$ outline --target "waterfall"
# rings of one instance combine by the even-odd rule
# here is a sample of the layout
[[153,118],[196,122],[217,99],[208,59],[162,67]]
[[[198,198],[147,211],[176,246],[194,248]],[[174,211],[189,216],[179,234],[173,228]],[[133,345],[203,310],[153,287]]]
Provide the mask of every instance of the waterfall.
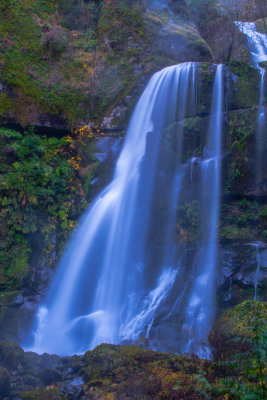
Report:
[[[158,158],[163,129],[177,119],[184,117],[189,81],[193,77],[194,63],[185,63],[180,65],[168,67],[157,73],[152,77],[136,106],[130,122],[122,151],[117,162],[112,182],[103,190],[83,217],[63,256],[45,302],[40,307],[37,314],[37,325],[34,330],[34,343],[31,349],[39,353],[46,352],[66,355],[84,351],[102,342],[119,343],[121,339],[121,327],[127,326],[127,321],[138,314],[138,298],[145,294],[144,277],[145,248],[149,229],[151,207],[157,171],[159,166]],[[176,143],[177,148],[176,161],[171,167],[175,172],[175,177],[171,176],[166,190],[172,202],[176,201],[183,172],[175,167],[180,165],[182,133],[181,128]],[[170,270],[166,275],[174,276]]]
[[267,35],[256,31],[256,24],[252,22],[236,22],[237,27],[247,36],[249,47],[254,63],[260,74],[260,84],[259,107],[256,135],[256,156],[255,175],[256,189],[257,193],[260,193],[260,184],[262,180],[262,174],[264,158],[265,148],[264,143],[265,141],[264,134],[266,131],[266,122],[264,100],[265,68],[260,66],[260,62],[267,61]]
[[[211,358],[207,338],[213,319],[216,266],[217,232],[220,187],[223,84],[223,65],[216,66],[209,130],[202,156],[196,155],[196,148],[187,149],[184,120],[197,114],[197,72],[200,67],[195,63],[185,63],[163,69],[152,77],[138,102],[131,119],[121,153],[116,164],[112,181],[98,196],[82,218],[66,249],[44,303],[39,307],[33,331],[33,344],[29,349],[40,353],[47,352],[62,355],[81,353],[101,343],[136,343],[143,337],[153,349],[180,352],[193,352],[205,358]],[[187,200],[200,203],[201,236],[199,249],[193,259],[181,240],[177,239],[177,221]]]

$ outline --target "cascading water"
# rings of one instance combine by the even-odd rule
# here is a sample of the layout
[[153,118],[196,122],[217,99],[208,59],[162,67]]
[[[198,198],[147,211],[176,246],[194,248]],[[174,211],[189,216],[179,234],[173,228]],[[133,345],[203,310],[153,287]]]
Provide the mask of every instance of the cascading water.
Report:
[[247,36],[250,48],[251,53],[255,64],[258,66],[259,63],[267,60],[267,39],[266,34],[261,33],[257,31],[255,22],[235,22],[236,25],[239,29],[242,32]]
[[[209,132],[202,156],[196,156],[195,148],[189,151],[184,133],[184,119],[197,114],[196,83],[197,63],[185,63],[163,69],[152,77],[138,103],[131,119],[122,151],[117,162],[112,182],[103,190],[83,217],[64,254],[44,304],[40,306],[37,315],[37,325],[34,330],[34,343],[31,350],[41,353],[47,352],[65,355],[82,352],[103,342],[116,343],[135,343],[142,338],[148,339],[149,345],[156,349],[180,352],[190,351],[210,359],[207,336],[211,327],[214,305],[217,229],[220,185],[223,73],[223,67],[217,65],[213,93]],[[202,227],[201,245],[194,262],[182,242],[177,240],[177,220],[187,198],[200,204],[201,223]],[[196,271],[191,271],[192,263]]]
[[[131,312],[121,329],[121,335],[124,341],[134,341],[141,337],[146,338],[150,338],[150,332],[160,308],[166,299],[170,292],[176,279],[179,279],[179,259],[175,250],[175,245],[172,245],[174,241],[176,225],[176,207],[179,202],[180,194],[183,186],[183,182],[188,166],[182,163],[182,156],[184,127],[182,122],[185,118],[187,105],[189,104],[190,109],[194,109],[196,100],[195,73],[195,63],[188,63],[179,74],[176,100],[177,104],[177,114],[169,116],[168,122],[171,126],[175,120],[179,120],[178,126],[171,130],[173,139],[171,144],[174,149],[174,159],[164,160],[160,162],[157,174],[158,178],[155,184],[154,198],[158,200],[161,205],[161,209],[168,209],[168,214],[161,224],[156,227],[152,227],[152,230],[163,232],[162,240],[163,244],[158,258],[159,272],[160,276],[155,284],[138,308]],[[167,146],[163,136],[162,151],[164,154],[164,146]],[[154,217],[159,213],[156,209]],[[156,348],[158,347],[159,343],[157,343]]]
[[264,134],[266,131],[266,123],[264,101],[265,69],[259,65],[262,62],[267,61],[267,35],[256,31],[256,24],[252,22],[235,22],[240,31],[244,33],[247,37],[249,45],[249,47],[255,66],[259,70],[261,78],[260,83],[259,108],[258,120],[257,124],[256,151],[256,162],[255,175],[256,189],[258,193],[260,190],[260,183],[262,179],[262,175],[264,155],[265,148],[264,143],[265,141]]
[[211,356],[207,338],[213,323],[214,309],[214,294],[216,271],[217,243],[217,233],[220,189],[221,167],[221,147],[223,104],[223,66],[218,64],[214,84],[210,122],[207,146],[204,153],[204,159],[200,161],[202,188],[201,196],[202,226],[200,250],[196,255],[195,263],[196,267],[196,275],[185,316],[185,321],[183,328],[185,335],[183,350],[197,354],[203,358],[210,358]]
[[[100,194],[86,213],[71,240],[60,263],[56,276],[44,304],[39,308],[37,328],[35,329],[33,350],[40,353],[49,352],[66,355],[81,352],[102,342],[119,343],[126,334],[125,328],[130,320],[139,313],[141,299],[146,297],[146,289],[143,284],[145,249],[147,239],[153,193],[158,165],[158,155],[164,127],[184,116],[189,81],[194,74],[194,64],[187,63],[166,68],[153,76],[138,103],[132,117],[123,149],[117,163],[113,179],[109,186]],[[172,202],[176,201],[183,172],[179,170],[180,160],[172,166],[176,176],[169,178]],[[161,299],[175,274],[169,269],[160,281],[158,290],[154,297]],[[180,129],[176,144],[177,154],[181,154],[182,130]],[[177,95],[180,100],[177,104]]]

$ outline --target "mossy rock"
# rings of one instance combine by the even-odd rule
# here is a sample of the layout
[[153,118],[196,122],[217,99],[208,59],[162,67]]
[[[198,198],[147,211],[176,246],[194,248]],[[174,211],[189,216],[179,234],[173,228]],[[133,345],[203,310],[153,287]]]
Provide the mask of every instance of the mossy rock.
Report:
[[178,62],[191,61],[212,61],[213,56],[210,48],[207,42],[202,38],[194,25],[166,17],[165,13],[149,13],[146,14],[144,21],[149,35],[153,36],[153,46],[156,52],[165,56],[172,57],[174,61]]
[[[258,114],[258,107],[251,107],[244,109],[232,110],[228,112],[228,134],[225,138],[225,142],[228,153],[224,158],[223,163],[223,190],[225,194],[253,195],[256,189],[255,181],[253,172],[255,163],[254,157],[255,151],[255,132],[257,128]],[[264,180],[264,174],[262,174],[262,180]]]
[[84,377],[86,383],[84,387],[85,395],[93,399],[152,399],[156,400],[165,399],[185,399],[192,400],[196,399],[196,388],[198,384],[195,376],[200,369],[204,370],[210,367],[210,362],[191,357],[146,350],[138,346],[130,345],[123,346],[106,344],[102,344],[93,350],[86,353],[84,358],[86,367]]
[[0,363],[9,369],[17,369],[18,367],[21,363],[23,359],[24,354],[24,350],[19,346],[15,343],[7,340],[5,341],[0,342]]
[[86,366],[85,373],[87,379],[90,378],[100,376],[103,374],[108,374],[120,366],[125,366],[130,364],[134,365],[136,361],[141,359],[150,353],[136,346],[120,346],[107,344],[103,344],[98,346],[92,351],[87,352],[84,357]]
[[48,368],[41,371],[40,370],[39,376],[42,381],[45,385],[50,385],[53,383],[58,382],[62,380],[62,375],[56,370],[52,368]]
[[231,61],[229,66],[231,75],[232,92],[229,97],[229,106],[235,109],[239,109],[253,106],[258,105],[260,88],[260,79],[261,79],[259,71],[254,67],[250,65],[243,62],[235,61]]
[[35,371],[32,372],[34,373],[27,373],[23,375],[23,384],[27,386],[33,387],[37,387],[35,388],[42,386],[42,383],[40,379],[34,375]]
[[30,391],[26,391],[21,394],[21,400],[66,400],[66,397],[62,395],[59,388],[54,388],[50,387],[52,388],[41,389]]

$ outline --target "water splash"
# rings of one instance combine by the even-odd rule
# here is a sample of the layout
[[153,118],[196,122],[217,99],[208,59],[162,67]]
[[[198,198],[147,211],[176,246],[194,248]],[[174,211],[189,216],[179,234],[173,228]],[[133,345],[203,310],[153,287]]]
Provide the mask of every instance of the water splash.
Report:
[[151,291],[145,299],[142,307],[140,312],[136,315],[121,328],[121,335],[124,340],[129,340],[133,341],[137,340],[140,336],[149,337],[150,330],[154,321],[155,315],[162,302],[166,297],[175,280],[178,271],[170,269],[164,269],[158,281],[156,288]]

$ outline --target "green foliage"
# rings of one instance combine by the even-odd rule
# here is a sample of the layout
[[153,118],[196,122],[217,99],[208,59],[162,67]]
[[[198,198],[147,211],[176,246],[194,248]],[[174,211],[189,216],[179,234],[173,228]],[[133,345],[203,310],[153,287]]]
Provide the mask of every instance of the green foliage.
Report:
[[265,214],[265,206],[259,204],[255,201],[248,200],[247,198],[244,198],[239,201],[231,201],[223,203],[221,207],[220,226],[219,234],[221,238],[228,239],[264,239],[264,231],[267,225],[267,220]]
[[43,250],[43,257],[47,256],[48,265],[52,261],[51,254],[60,249],[55,247],[55,241],[53,237],[57,235],[59,248],[60,243],[64,243],[74,226],[78,215],[86,204],[81,187],[81,183],[76,171],[73,166],[71,155],[75,154],[75,149],[65,138],[59,139],[39,136],[31,129],[23,133],[0,127],[0,143],[1,147],[0,158],[1,165],[5,165],[0,174],[1,220],[0,226],[1,230],[0,237],[0,287],[5,290],[15,289],[21,285],[28,272],[32,248],[30,238],[32,234],[41,234],[41,242],[37,247]]
[[237,61],[231,61],[230,65],[232,74],[236,81],[234,84],[235,88],[234,95],[234,100],[235,104],[237,104],[240,109],[253,106],[258,103],[259,93],[259,75],[257,69],[245,63]]
[[218,363],[218,367],[223,369],[224,378],[218,379],[215,385],[212,385],[212,391],[217,394],[224,395],[228,395],[228,398],[236,400],[241,399],[260,399],[264,400],[267,393],[266,391],[267,345],[267,312],[266,303],[255,301],[245,301],[232,309],[224,313],[215,326],[215,330],[212,334],[213,338],[220,338],[220,356],[221,360]]
[[[88,60],[85,67],[73,74],[70,66],[76,58],[76,52],[80,51],[81,45],[86,52],[94,52],[97,46],[95,36],[95,15],[97,7],[91,3],[82,7],[82,2],[75,2],[81,9],[83,18],[89,18],[85,34],[68,32],[62,20],[66,16],[67,10],[63,10],[67,3],[69,12],[71,13],[71,2],[54,2],[48,0],[42,1],[24,0],[11,2],[4,0],[0,4],[0,12],[2,17],[0,21],[0,61],[3,83],[13,90],[13,95],[2,93],[0,97],[0,115],[10,111],[23,126],[32,123],[29,109],[37,109],[43,113],[60,115],[67,120],[69,126],[73,126],[81,118],[85,119],[88,114],[88,104],[84,104],[88,96],[80,82],[88,81],[87,69]],[[81,35],[83,38],[82,43],[78,43]],[[75,41],[76,48],[73,53],[73,45]],[[85,17],[90,10],[90,18]],[[57,14],[60,9],[61,17]],[[80,24],[77,29],[82,29]]]

